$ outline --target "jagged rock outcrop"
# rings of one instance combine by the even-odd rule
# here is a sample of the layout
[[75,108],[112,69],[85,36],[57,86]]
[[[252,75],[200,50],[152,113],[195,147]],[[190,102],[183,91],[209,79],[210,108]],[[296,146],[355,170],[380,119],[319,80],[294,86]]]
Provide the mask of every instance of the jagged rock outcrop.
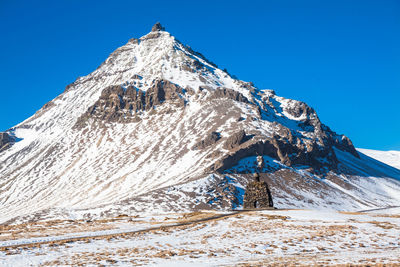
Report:
[[212,96],[209,98],[212,99],[226,98],[241,102],[245,103],[249,103],[248,99],[242,94],[240,92],[227,88],[218,88],[212,92]]
[[354,146],[352,142],[347,136],[343,135],[337,135],[335,139],[334,137],[333,146],[334,146],[340,150],[342,150],[350,153],[357,158],[361,158],[360,157]]
[[162,23],[158,22],[154,24],[151,30],[152,32],[159,31],[163,31],[166,29],[160,24]]
[[212,145],[216,143],[221,137],[220,138],[220,133],[216,132],[211,132],[207,137],[194,145],[192,149],[194,150],[199,149],[203,149]]
[[315,111],[305,103],[300,101],[291,101],[292,104],[287,105],[284,110],[291,115],[296,118],[304,118],[304,120],[309,119],[310,119],[310,115],[314,115],[315,113]]
[[247,142],[241,146],[236,147],[232,152],[226,155],[221,159],[219,160],[212,166],[210,171],[214,171],[221,172],[234,166],[242,159],[248,157],[260,155],[265,155],[269,156],[273,158],[279,159],[276,146],[272,142],[270,139],[261,140],[257,137]]
[[231,152],[215,163],[212,169],[221,172],[232,167],[238,163],[241,159],[252,156],[265,155],[278,160],[288,166],[304,165],[309,166],[311,171],[318,173],[324,172],[325,168],[329,170],[336,170],[338,166],[338,162],[332,145],[328,141],[334,139],[328,139],[327,144],[321,144],[316,140],[303,140],[298,137],[292,135],[291,131],[283,132],[279,135],[274,135],[273,137],[259,136],[255,136],[247,142],[244,131],[239,131],[228,138],[225,142],[225,148],[230,148]]
[[239,130],[241,131],[236,132],[229,137],[225,142],[224,144],[224,148],[228,149],[232,149],[239,146],[240,145],[246,141],[250,139],[250,137],[246,136],[246,134],[244,130]]
[[15,141],[13,137],[11,137],[8,133],[4,132],[0,132],[0,151],[2,151],[8,149],[14,142]]
[[[130,84],[126,87],[120,86],[109,86],[103,90],[99,99],[95,104],[89,107],[88,111],[79,118],[76,124],[77,128],[84,126],[87,120],[91,118],[107,122],[121,122],[126,123],[136,121],[141,119],[135,115],[141,112],[148,111],[154,108],[155,106],[160,105],[166,101],[178,107],[183,107],[185,103],[183,96],[185,92],[183,88],[166,80],[155,80],[147,91],[143,91]],[[140,76],[135,76],[134,79],[140,80]]]

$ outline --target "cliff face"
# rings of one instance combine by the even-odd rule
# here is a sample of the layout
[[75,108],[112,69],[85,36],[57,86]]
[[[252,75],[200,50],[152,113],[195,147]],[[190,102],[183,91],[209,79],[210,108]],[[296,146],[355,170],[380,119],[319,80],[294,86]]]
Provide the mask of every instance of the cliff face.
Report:
[[[199,53],[179,42],[159,25],[155,25],[150,33],[138,39],[132,39],[116,50],[92,73],[71,83],[61,95],[48,103],[33,116],[0,136],[0,144],[8,147],[0,152],[0,176],[3,186],[0,190],[0,213],[2,222],[20,216],[32,218],[70,214],[106,215],[121,212],[187,210],[203,208],[228,208],[242,206],[244,188],[255,171],[256,157],[264,157],[266,163],[260,172],[262,180],[267,180],[277,205],[306,207],[315,205],[337,209],[345,204],[350,208],[374,206],[397,201],[395,197],[384,190],[379,193],[370,193],[367,201],[349,195],[348,192],[370,192],[363,185],[351,182],[359,177],[382,177],[391,188],[397,188],[399,173],[388,169],[377,172],[371,164],[364,168],[366,160],[357,153],[352,143],[346,136],[337,134],[320,121],[315,111],[305,103],[277,96],[273,90],[262,90],[250,83],[233,78]],[[10,141],[9,136],[15,137],[18,142]]]
[[138,89],[135,85],[138,81],[134,80],[132,84],[125,86],[115,85],[117,86],[110,86],[102,90],[100,97],[77,121],[76,126],[83,127],[86,121],[90,119],[100,120],[104,122],[114,122],[127,123],[139,120],[141,118],[137,117],[144,112],[154,109],[166,101],[178,107],[183,107],[185,103],[183,96],[185,90],[178,86],[166,80],[157,80],[153,81],[150,87],[145,91]]

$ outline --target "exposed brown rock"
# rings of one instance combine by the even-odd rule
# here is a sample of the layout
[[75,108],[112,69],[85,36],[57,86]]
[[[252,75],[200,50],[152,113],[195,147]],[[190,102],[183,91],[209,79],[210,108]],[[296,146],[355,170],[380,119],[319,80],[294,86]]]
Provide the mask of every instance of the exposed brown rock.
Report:
[[0,135],[0,151],[2,151],[8,149],[13,144],[15,140],[9,134],[5,132],[1,132]]
[[272,144],[271,140],[267,139],[263,140],[258,140],[254,139],[256,140],[251,140],[247,142],[241,146],[235,148],[230,154],[226,155],[221,159],[219,160],[213,165],[212,170],[216,171],[221,172],[234,166],[242,159],[250,156],[265,155],[275,158],[279,159],[277,152],[277,148]]
[[76,84],[72,83],[70,84],[68,84],[65,88],[64,92],[66,92]]
[[228,149],[232,149],[247,141],[246,135],[244,130],[240,130],[232,135],[226,140],[224,144],[224,148]]
[[211,99],[226,98],[241,102],[248,103],[249,103],[248,99],[242,94],[239,92],[238,91],[226,88],[216,88],[218,89],[214,90],[210,98]]
[[189,64],[182,64],[184,65],[180,66],[180,69],[186,71],[194,73],[195,71],[195,70],[191,68]]
[[254,92],[255,87],[254,86],[253,82],[247,82],[238,80],[237,82],[239,83],[242,88],[245,88],[252,92]]
[[137,79],[142,80],[143,79],[142,76],[135,74],[130,78],[133,79]]
[[265,155],[278,160],[287,166],[302,165],[312,166],[316,170],[322,169],[323,167],[327,167],[332,170],[337,168],[338,161],[332,147],[328,145],[324,146],[320,144],[315,140],[311,140],[305,145],[296,137],[289,138],[289,133],[288,136],[276,135],[272,137],[256,136],[251,140],[234,147],[230,153],[219,160],[213,165],[212,170],[221,172],[234,166],[242,159],[247,157]]
[[285,108],[285,111],[292,115],[294,117],[298,118],[304,115],[304,116],[308,117],[312,114],[315,114],[315,111],[305,103],[304,102],[296,101],[298,103],[295,105],[290,105],[290,106]]
[[138,44],[139,42],[140,41],[136,38],[132,38],[130,39],[129,39],[128,43]]
[[357,158],[361,158],[360,157],[354,146],[352,142],[348,137],[344,135],[339,135],[341,136],[337,136],[337,137],[334,141],[333,145],[339,149],[350,153]]
[[[79,78],[76,78],[74,82],[71,83],[66,86],[64,92],[67,92],[68,91],[78,84],[79,84],[79,79],[80,81],[81,77],[77,77]],[[102,65],[105,63],[103,62],[101,65]]]
[[197,149],[203,149],[210,146],[211,145],[215,144],[220,138],[220,134],[216,132],[211,132],[207,137],[196,144],[194,145],[192,149],[194,150]]
[[[306,158],[312,157],[317,158],[327,157],[325,159],[333,164],[330,165],[336,167],[337,161],[333,148],[333,146],[341,150],[346,151],[358,158],[360,158],[355,148],[349,138],[343,135],[338,135],[328,127],[321,123],[314,109],[303,102],[291,100],[291,104],[285,107],[285,111],[296,118],[305,117],[300,122],[299,126],[308,131],[313,131],[315,135],[315,140],[313,140],[311,146],[308,144],[307,152],[311,152],[311,155],[306,156]],[[284,126],[280,125],[281,128],[286,128],[285,130],[279,129],[278,133],[282,139],[288,138],[289,142],[293,144],[293,137],[291,134],[289,129]],[[271,100],[267,98],[267,105],[272,106],[276,109]],[[311,160],[303,158],[298,160],[300,162],[308,162]],[[304,146],[295,145],[299,149],[304,149]]]
[[125,88],[118,86],[112,86],[108,87],[103,90],[99,99],[93,106],[89,107],[88,111],[79,118],[75,126],[78,127],[84,126],[88,118],[94,118],[109,122],[130,122],[137,121],[136,113],[144,111],[149,111],[157,105],[160,105],[166,101],[173,103],[177,106],[183,107],[185,103],[183,97],[182,97],[185,91],[180,87],[166,80],[155,80],[150,88],[146,92],[136,88],[131,85]]

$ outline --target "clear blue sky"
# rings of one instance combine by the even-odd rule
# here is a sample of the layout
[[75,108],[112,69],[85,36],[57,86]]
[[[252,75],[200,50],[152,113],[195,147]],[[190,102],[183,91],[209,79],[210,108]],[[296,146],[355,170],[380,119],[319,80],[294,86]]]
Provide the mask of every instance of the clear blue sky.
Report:
[[357,147],[386,150],[393,149],[400,150],[400,0],[352,1],[296,1],[277,0],[271,1],[120,1],[116,0],[110,1],[26,1],[0,0],[0,55],[0,130],[6,130],[30,116],[44,104],[61,93],[66,85],[74,81],[77,77],[89,74],[116,48],[126,43],[128,39],[145,35],[156,21],[160,21],[172,35],[241,79],[254,82],[257,87],[275,89],[278,95],[304,101],[315,108],[321,120],[335,131],[349,136]]

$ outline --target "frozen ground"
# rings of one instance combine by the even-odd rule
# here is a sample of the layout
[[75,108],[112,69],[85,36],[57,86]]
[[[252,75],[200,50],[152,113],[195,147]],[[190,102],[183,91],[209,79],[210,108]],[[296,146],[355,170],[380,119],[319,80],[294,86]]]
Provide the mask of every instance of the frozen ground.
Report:
[[3,226],[0,237],[0,266],[11,266],[64,265],[68,266],[91,265],[96,266],[102,264],[109,266],[141,265],[158,266],[208,266],[233,265],[237,266],[294,265],[298,266],[347,264],[372,265],[383,263],[398,264],[400,260],[400,216],[399,209],[390,209],[390,214],[386,214],[386,209],[369,213],[353,213],[304,210],[274,210],[221,213],[210,212],[178,213],[144,217],[134,217],[122,216],[113,219],[94,221],[52,221]]

